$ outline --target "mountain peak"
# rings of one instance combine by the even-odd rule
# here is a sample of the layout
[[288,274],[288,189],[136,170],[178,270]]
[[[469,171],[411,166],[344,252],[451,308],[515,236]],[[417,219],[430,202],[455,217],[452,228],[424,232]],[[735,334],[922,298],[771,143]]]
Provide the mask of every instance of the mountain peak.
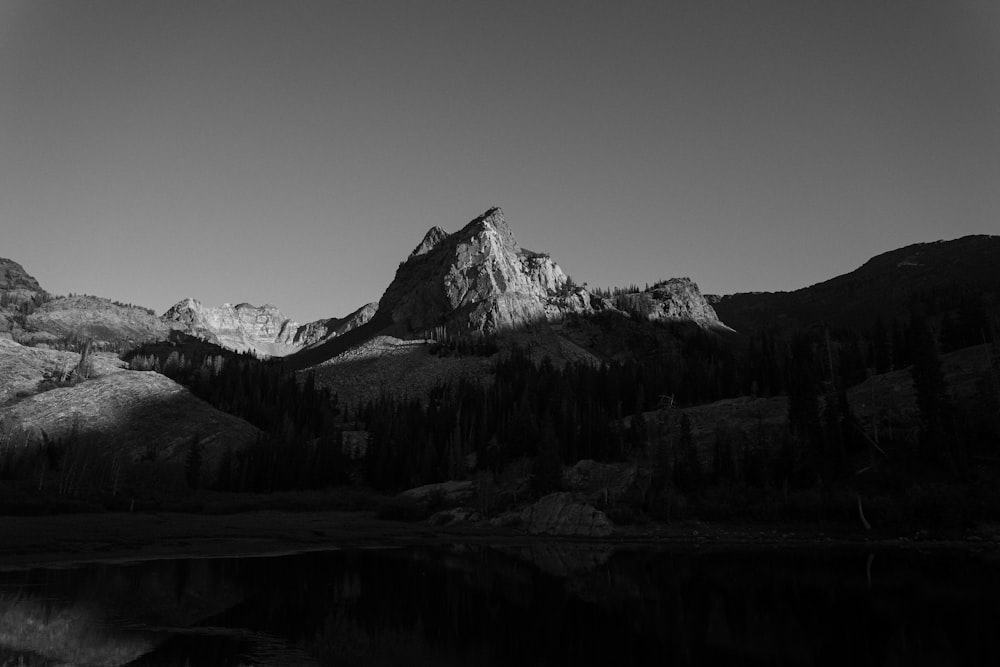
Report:
[[501,246],[513,252],[518,252],[520,249],[511,229],[506,221],[502,210],[498,207],[491,207],[481,215],[470,222],[456,234],[464,240],[470,239],[478,235],[486,233],[496,234],[499,238]]
[[564,289],[568,281],[561,269],[546,255],[524,251],[518,245],[500,209],[494,206],[468,223],[458,232],[449,235],[435,226],[402,266],[379,302],[379,313],[392,320],[391,329],[400,336],[421,335],[440,326],[452,326],[464,331],[493,332],[558,317],[563,312],[579,312],[591,309],[589,295]]
[[426,254],[432,250],[443,240],[448,237],[448,233],[438,226],[432,226],[424,236],[422,241],[416,247],[409,256],[410,258]]

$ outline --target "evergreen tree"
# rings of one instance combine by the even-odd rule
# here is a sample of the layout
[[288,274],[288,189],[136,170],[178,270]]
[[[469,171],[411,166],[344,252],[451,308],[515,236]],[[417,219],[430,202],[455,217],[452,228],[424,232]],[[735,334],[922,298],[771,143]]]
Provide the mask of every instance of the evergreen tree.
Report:
[[888,333],[881,317],[878,317],[875,322],[872,344],[872,357],[871,366],[877,374],[886,373],[892,367],[892,359],[891,350]]
[[198,434],[194,434],[184,461],[185,477],[188,484],[192,489],[196,489],[200,487],[203,453]]
[[945,460],[954,473],[960,463],[951,444],[949,416],[950,410],[947,397],[947,390],[937,346],[926,320],[916,315],[914,321],[915,343],[915,358],[911,372],[917,396],[917,402],[921,419],[921,438],[926,453],[932,458]]
[[790,430],[803,441],[814,444],[820,437],[819,376],[811,338],[804,334],[800,334],[792,341],[788,381],[788,418]]
[[686,493],[697,493],[702,488],[703,480],[703,470],[693,438],[692,427],[688,414],[684,413],[680,422],[680,433],[678,443],[678,449],[677,464],[674,469],[675,485]]
[[555,431],[551,421],[547,419],[543,427],[541,439],[539,446],[539,451],[532,468],[531,486],[538,495],[543,495],[562,489],[562,464],[558,455],[558,444],[556,440]]

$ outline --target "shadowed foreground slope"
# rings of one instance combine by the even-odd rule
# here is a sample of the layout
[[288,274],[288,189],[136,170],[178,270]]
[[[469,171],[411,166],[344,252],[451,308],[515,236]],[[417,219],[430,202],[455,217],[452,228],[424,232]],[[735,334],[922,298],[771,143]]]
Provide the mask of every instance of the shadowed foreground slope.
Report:
[[172,471],[170,477],[179,477],[185,456],[196,439],[201,449],[202,475],[208,477],[227,449],[237,450],[257,440],[260,431],[243,420],[218,410],[190,393],[188,389],[159,373],[120,370],[106,358],[93,365],[94,379],[74,379],[62,387],[51,377],[51,368],[68,363],[67,353],[27,348],[7,340],[0,348],[0,367],[7,371],[0,382],[0,393],[8,402],[0,407],[0,453],[6,470],[30,467],[35,479],[44,480],[44,460],[48,457],[48,468],[78,466],[78,488],[115,487],[124,469],[143,461]]

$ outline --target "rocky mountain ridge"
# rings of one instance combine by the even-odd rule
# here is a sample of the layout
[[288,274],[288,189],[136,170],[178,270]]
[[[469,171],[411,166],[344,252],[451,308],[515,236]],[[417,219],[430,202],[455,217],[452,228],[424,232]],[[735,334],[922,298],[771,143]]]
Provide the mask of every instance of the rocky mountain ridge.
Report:
[[[24,329],[14,330],[13,320],[0,321],[0,329],[11,332],[9,337],[36,343],[52,342],[69,337],[114,341],[163,340],[175,329],[237,351],[280,357],[323,346],[333,339],[353,334],[329,356],[319,353],[320,361],[379,334],[408,339],[433,337],[443,334],[493,334],[560,320],[570,314],[588,314],[601,311],[620,311],[612,301],[574,283],[549,255],[520,247],[500,208],[491,208],[451,235],[439,226],[431,227],[397,271],[378,304],[367,304],[344,318],[330,318],[302,325],[284,316],[276,306],[244,303],[210,307],[191,297],[178,302],[157,319],[151,311],[92,297],[60,297],[42,306],[24,322]],[[626,312],[641,313],[649,319],[688,320],[703,326],[722,326],[714,312],[690,279],[676,279],[661,283],[647,293],[630,296],[619,304]],[[0,291],[9,303],[48,298],[36,281],[14,262],[6,261]]]
[[160,318],[171,327],[237,352],[252,352],[264,356],[284,356],[342,334],[364,324],[374,315],[376,304],[367,304],[344,318],[330,318],[301,325],[283,315],[277,307],[267,304],[258,307],[248,303],[228,304],[217,307],[206,306],[196,299],[188,298],[174,305],[163,314]]
[[227,348],[242,352],[252,351],[266,356],[283,356],[292,350],[295,334],[299,328],[299,324],[283,316],[276,306],[268,304],[259,307],[248,303],[234,305],[227,303],[217,307],[206,306],[196,299],[188,298],[169,308],[161,317],[163,321],[190,334]]
[[80,340],[91,339],[98,341],[126,343],[165,339],[169,334],[171,328],[159,319],[152,310],[133,305],[117,303],[105,298],[87,295],[71,295],[51,299],[34,310],[25,320],[25,333],[20,337],[23,341],[33,343],[45,343],[72,338]]
[[[418,336],[442,327],[464,333],[494,333],[512,330],[542,322],[555,322],[570,314],[584,314],[617,309],[610,300],[591,293],[585,286],[574,283],[548,254],[530,251],[519,246],[501,210],[493,207],[457,232],[449,235],[439,227],[433,226],[399,269],[379,303],[378,311],[387,324],[387,332],[402,337]],[[659,283],[647,292],[628,296],[623,305],[646,314],[649,319],[693,321],[706,326],[722,325],[691,279],[679,278]]]
[[[533,330],[536,338],[569,317],[605,313],[643,315],[641,319],[685,322],[712,329],[726,329],[691,279],[681,278],[663,281],[644,293],[615,299],[592,292],[584,285],[577,285],[549,255],[520,247],[500,208],[493,207],[450,235],[438,226],[431,227],[405,261],[401,263],[368,322],[342,336],[297,353],[289,361],[291,369],[302,370],[340,358],[344,353],[380,336],[411,340],[502,334]],[[558,331],[548,332],[562,339]]]
[[301,325],[283,316],[275,306],[268,304],[259,307],[246,303],[209,307],[192,298],[181,300],[159,317],[150,309],[89,295],[51,296],[19,263],[0,257],[0,337],[35,345],[60,345],[68,341],[94,340],[100,347],[118,347],[170,338],[171,331],[180,331],[240,352],[252,351],[260,355],[283,356],[348,332],[364,324],[374,315],[377,304],[366,304],[344,318],[329,318]]
[[295,334],[293,342],[300,347],[307,347],[318,344],[333,337],[340,336],[365,324],[372,318],[377,310],[378,304],[374,303],[368,303],[350,314],[343,318],[332,318],[311,322],[299,327]]

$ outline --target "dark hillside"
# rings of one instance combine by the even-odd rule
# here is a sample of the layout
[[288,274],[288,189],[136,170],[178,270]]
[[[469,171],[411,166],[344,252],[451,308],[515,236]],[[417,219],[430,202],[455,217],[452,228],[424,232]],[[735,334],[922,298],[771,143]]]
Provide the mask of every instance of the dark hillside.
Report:
[[955,240],[916,244],[878,255],[856,270],[812,286],[789,292],[759,293],[742,293],[713,298],[713,305],[720,318],[728,325],[741,332],[748,333],[757,329],[772,327],[787,331],[821,322],[831,326],[864,331],[871,329],[877,317],[887,322],[906,318],[911,307],[918,304],[932,317],[948,313],[967,300],[980,301],[984,308],[996,315],[1000,308],[1000,236],[980,235],[960,238]]

